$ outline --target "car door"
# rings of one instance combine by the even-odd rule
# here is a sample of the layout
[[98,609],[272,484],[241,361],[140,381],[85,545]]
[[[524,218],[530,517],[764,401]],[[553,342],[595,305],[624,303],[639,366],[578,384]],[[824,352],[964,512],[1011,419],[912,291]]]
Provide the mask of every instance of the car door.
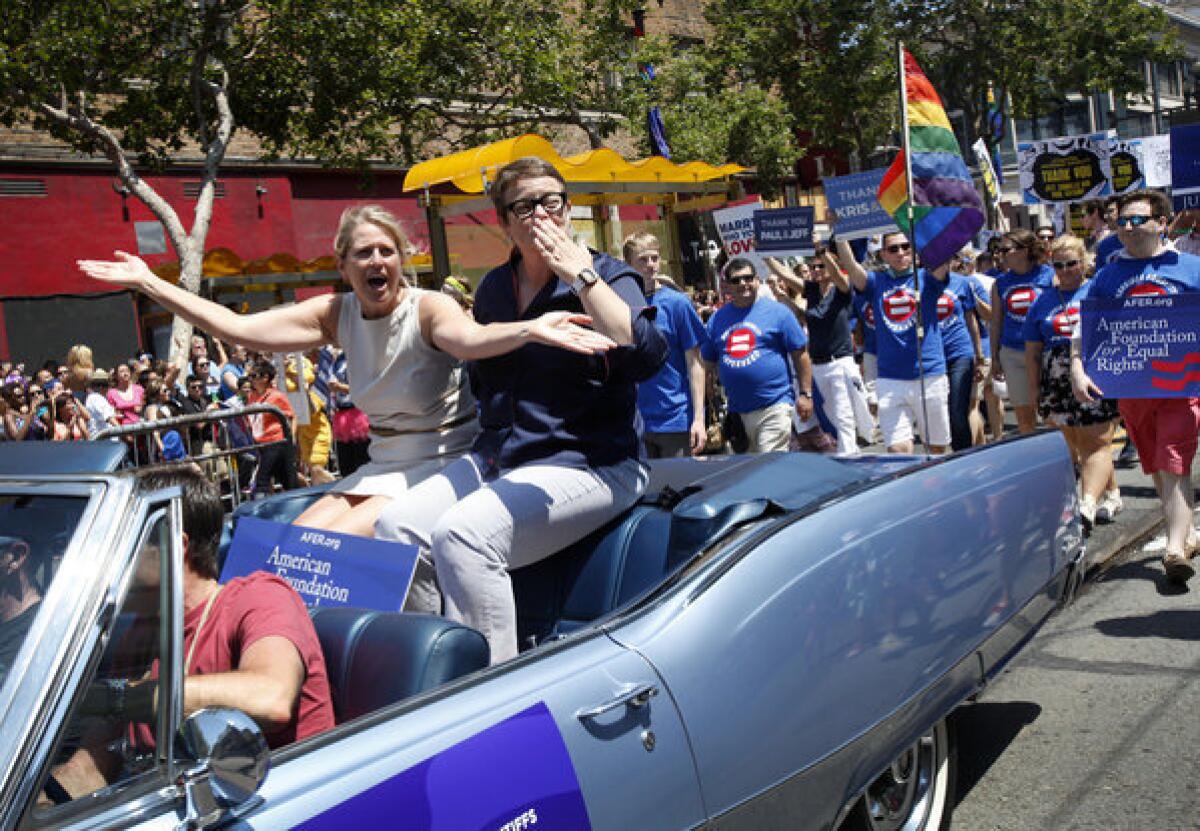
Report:
[[691,751],[679,718],[657,675],[643,659],[599,633],[550,646],[497,669],[349,724],[280,753],[261,792],[262,804],[242,818],[247,827],[332,829],[383,824],[415,829],[490,827],[510,831],[527,828],[689,828],[704,822]]

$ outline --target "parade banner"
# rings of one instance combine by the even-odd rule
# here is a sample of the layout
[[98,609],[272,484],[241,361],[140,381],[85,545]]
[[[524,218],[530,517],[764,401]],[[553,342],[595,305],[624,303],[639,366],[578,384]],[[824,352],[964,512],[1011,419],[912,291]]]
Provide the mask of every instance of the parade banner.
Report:
[[1025,204],[1075,202],[1110,195],[1112,172],[1110,162],[1111,132],[1100,132],[1092,134],[1018,143],[1019,184]]
[[1111,193],[1118,194],[1146,187],[1142,155],[1143,139],[1119,139],[1114,137],[1110,145]]
[[[449,829],[491,829],[495,831],[529,831],[539,829],[562,829],[586,831],[592,827],[573,763],[555,719],[544,702],[540,702],[435,754],[421,762],[337,804],[296,826],[303,831],[339,831],[350,828],[403,828],[412,831],[445,831]],[[469,789],[469,798],[464,798],[464,789]]]
[[796,256],[811,256],[815,254],[814,231],[814,208],[807,206],[755,211],[752,218],[756,251],[765,256],[781,257]]
[[887,168],[880,168],[844,176],[823,178],[823,184],[829,210],[837,216],[835,231],[837,238],[844,240],[860,239],[880,234],[899,231],[898,227],[878,202],[877,191]]
[[994,205],[999,205],[1001,193],[991,155],[985,142],[981,137],[972,146],[979,171],[989,198]]
[[1146,187],[1156,188],[1171,187],[1171,148],[1169,135],[1147,136],[1139,139],[1141,146],[1142,166]]
[[221,576],[222,583],[260,570],[279,575],[295,589],[309,606],[346,606],[392,612],[401,610],[416,566],[417,550],[415,546],[265,520],[247,516],[239,519]]
[[1187,125],[1172,128],[1170,132],[1171,174],[1171,182],[1173,205],[1175,211],[1200,209],[1200,125]]
[[1200,293],[1132,295],[1122,299],[1084,299],[1080,311],[1083,355],[1086,372],[1108,399],[1192,397],[1200,394]]
[[754,235],[754,213],[763,209],[762,203],[757,199],[726,207],[711,212],[725,252],[729,258],[740,257],[748,259],[754,263],[760,277],[768,273],[763,257],[756,253]]

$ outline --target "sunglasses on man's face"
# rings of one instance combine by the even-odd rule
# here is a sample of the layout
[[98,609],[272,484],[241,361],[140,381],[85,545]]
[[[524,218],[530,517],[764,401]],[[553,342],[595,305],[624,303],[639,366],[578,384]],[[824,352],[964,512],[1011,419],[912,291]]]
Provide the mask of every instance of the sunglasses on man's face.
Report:
[[1007,254],[1012,252],[1016,250],[1016,246],[1008,245],[1004,245],[996,247],[996,252],[1002,254]]
[[1130,215],[1117,218],[1116,222],[1119,227],[1124,227],[1129,226],[1135,228],[1140,227],[1155,218],[1150,215]]
[[725,276],[725,282],[730,285],[740,285],[754,282],[757,279],[753,273],[741,273],[743,274],[729,275]]
[[888,245],[885,249],[888,253],[895,254],[908,251],[911,249],[911,244],[907,242],[903,243],[893,244]]
[[1056,270],[1062,270],[1075,267],[1081,264],[1081,260],[1077,259],[1070,259],[1072,260],[1060,261],[1056,260],[1051,263]]

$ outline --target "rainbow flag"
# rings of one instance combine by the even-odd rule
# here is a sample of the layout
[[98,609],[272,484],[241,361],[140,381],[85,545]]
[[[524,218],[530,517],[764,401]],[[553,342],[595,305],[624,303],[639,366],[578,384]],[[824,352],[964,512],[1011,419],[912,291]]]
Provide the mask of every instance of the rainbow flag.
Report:
[[[983,204],[961,154],[959,146],[938,95],[910,53],[903,49],[904,106],[907,112],[908,133],[905,145],[883,177],[877,193],[878,202],[914,243],[923,266],[934,268],[950,260],[983,226],[985,219]],[[912,154],[912,216],[914,228],[909,228],[909,201],[905,157],[906,151]]]

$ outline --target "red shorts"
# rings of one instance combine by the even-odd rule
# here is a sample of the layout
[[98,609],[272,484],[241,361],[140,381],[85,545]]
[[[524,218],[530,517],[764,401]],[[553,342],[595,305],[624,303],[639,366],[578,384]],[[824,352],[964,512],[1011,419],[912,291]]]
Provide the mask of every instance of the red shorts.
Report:
[[1200,430],[1200,398],[1166,398],[1162,399],[1123,399],[1119,401],[1119,411],[1125,422],[1126,428],[1138,451],[1143,471],[1149,474],[1160,471],[1182,476],[1189,475],[1197,449]]

